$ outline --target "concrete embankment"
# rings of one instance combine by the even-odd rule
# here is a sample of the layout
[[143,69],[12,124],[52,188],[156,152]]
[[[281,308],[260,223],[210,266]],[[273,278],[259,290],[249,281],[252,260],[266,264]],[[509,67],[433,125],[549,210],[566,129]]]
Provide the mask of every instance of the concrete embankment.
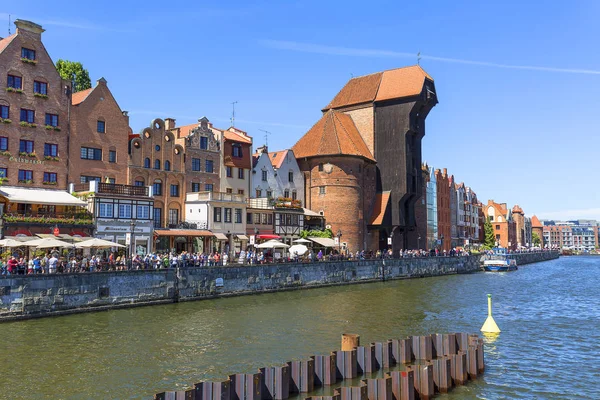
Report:
[[518,266],[550,260],[559,258],[559,251],[543,251],[545,252],[523,253],[518,253],[512,254],[508,257],[515,259]]
[[192,300],[339,285],[476,272],[480,269],[479,256],[463,257],[408,258],[402,259],[277,264],[271,265],[237,266],[151,270],[45,275],[5,276],[0,279],[0,321],[57,315]]

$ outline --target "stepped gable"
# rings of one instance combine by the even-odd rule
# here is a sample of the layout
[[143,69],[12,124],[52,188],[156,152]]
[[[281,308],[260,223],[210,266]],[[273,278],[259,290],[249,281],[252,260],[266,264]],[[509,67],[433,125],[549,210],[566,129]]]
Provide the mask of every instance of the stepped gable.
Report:
[[297,159],[310,157],[325,156],[345,155],[362,157],[370,161],[375,162],[375,160],[358,131],[350,116],[345,114],[330,110],[294,145],[292,149]]
[[423,86],[426,78],[432,81],[434,79],[418,65],[385,71],[350,79],[347,83],[327,106],[322,110],[324,111],[366,103],[417,96],[422,92]]

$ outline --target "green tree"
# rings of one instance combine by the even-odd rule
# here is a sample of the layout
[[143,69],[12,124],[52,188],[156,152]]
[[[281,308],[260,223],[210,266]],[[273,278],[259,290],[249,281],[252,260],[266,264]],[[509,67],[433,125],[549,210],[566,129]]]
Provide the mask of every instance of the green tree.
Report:
[[532,241],[535,247],[536,246],[540,246],[541,244],[541,239],[537,233],[538,232],[533,232],[532,235]]
[[66,60],[59,59],[56,63],[56,67],[61,77],[62,78],[69,81],[74,81],[74,85],[73,92],[77,92],[88,89],[92,87],[91,82],[88,71],[84,69],[82,64],[79,62],[74,62]]
[[484,246],[489,247],[487,248],[492,248],[495,246],[495,242],[496,242],[492,225],[488,218],[486,218],[484,224],[484,231],[485,235],[484,242]]

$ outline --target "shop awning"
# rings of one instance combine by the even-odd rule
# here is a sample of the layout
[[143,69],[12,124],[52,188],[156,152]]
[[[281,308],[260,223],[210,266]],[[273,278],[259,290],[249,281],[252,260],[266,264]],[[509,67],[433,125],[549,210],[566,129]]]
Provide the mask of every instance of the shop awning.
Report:
[[29,204],[46,204],[53,205],[76,206],[86,206],[87,203],[73,196],[67,192],[60,190],[40,189],[4,186],[0,186],[0,195],[4,196],[11,202]]
[[255,236],[257,237],[255,238],[260,239],[268,240],[273,239],[280,239],[282,238],[278,235],[272,234],[260,234]]
[[249,240],[249,238],[245,235],[239,234],[235,236],[237,237],[237,238],[241,240]]
[[334,240],[329,238],[313,237],[306,238],[322,246],[327,247],[336,247],[338,246]]
[[228,240],[227,236],[225,234],[221,233],[211,233],[211,236],[215,236],[218,240]]
[[323,217],[322,215],[309,209],[305,208],[303,208],[303,212],[305,216],[316,217]]
[[214,235],[211,232],[203,230],[187,229],[170,229],[168,230],[164,229],[162,230],[155,230],[154,233],[159,236],[186,236],[199,237],[210,236]]

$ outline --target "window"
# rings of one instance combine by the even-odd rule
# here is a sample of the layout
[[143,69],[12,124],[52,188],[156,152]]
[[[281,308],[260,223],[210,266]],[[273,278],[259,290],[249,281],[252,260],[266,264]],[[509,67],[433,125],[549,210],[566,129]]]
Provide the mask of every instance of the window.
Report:
[[224,222],[227,223],[231,223],[232,221],[232,209],[230,208],[224,208]]
[[21,122],[34,123],[35,119],[35,111],[33,110],[25,109],[21,109],[20,112],[20,120]]
[[200,148],[204,150],[208,149],[208,138],[206,137],[200,137]]
[[261,213],[254,213],[254,216],[253,223],[256,225],[261,223]]
[[192,164],[191,162],[192,167],[192,171],[200,171],[201,169],[201,160],[198,158],[192,158]]
[[205,184],[205,191],[210,192],[214,191],[213,190],[213,184]]
[[15,89],[22,89],[22,78],[18,76],[10,75],[8,75],[7,80],[7,87],[9,87]]
[[0,150],[3,151],[7,151],[8,149],[8,138],[6,137],[0,137]]
[[23,47],[22,46],[21,57],[22,58],[23,58],[31,60],[35,60],[36,58],[36,54],[35,50],[30,49]]
[[244,169],[242,168],[238,168],[238,178],[240,179],[244,179]]
[[130,204],[119,204],[118,207],[118,217],[120,218],[131,219],[132,217],[132,205]]
[[226,193],[231,194],[233,193],[233,189],[231,188],[227,188],[226,191]]
[[160,145],[156,144],[158,145],[155,145],[155,151],[158,151],[156,152],[160,151],[160,147],[161,149]]
[[44,146],[44,156],[57,157],[58,153],[58,146],[57,144],[45,143]]
[[247,219],[246,223],[248,224],[252,224],[252,214],[254,213],[249,213],[248,211],[247,215]]
[[153,212],[154,226],[156,228],[160,228],[162,225],[162,209],[160,208],[154,208]]
[[99,203],[99,212],[98,216],[102,218],[112,218],[113,216],[113,204],[111,203],[101,203],[103,202]]
[[290,189],[285,189],[284,192],[284,196],[282,197],[289,198],[290,193],[289,190]]
[[269,214],[268,215],[267,214],[268,220],[267,224],[269,225],[273,225],[273,214]]
[[495,228],[496,230],[500,230],[500,225],[496,225]]
[[34,141],[26,140],[20,140],[19,152],[32,153],[34,152]]
[[81,147],[81,149],[80,153],[81,159],[96,160],[102,160],[102,150],[98,148]]
[[324,168],[323,167],[323,163],[319,163],[318,167],[318,171],[321,172],[323,172]]
[[325,186],[319,186],[319,193],[320,195],[324,195],[326,192]]
[[232,177],[232,167],[228,166],[226,166],[226,176],[228,177]]
[[137,180],[134,182],[134,186],[142,187],[145,186],[144,181],[142,180]]
[[153,183],[153,194],[158,196],[162,195],[162,182],[158,181]]
[[173,197],[179,197],[179,185],[177,184],[171,184],[170,187],[170,196]]
[[137,205],[136,214],[136,218],[139,219],[150,219],[150,206],[146,205]]
[[295,200],[297,199],[297,193],[298,192],[294,191],[292,193],[292,199]]
[[214,210],[214,222],[221,222],[222,217],[221,212],[221,207],[215,207]]
[[235,211],[235,223],[242,223],[242,209],[238,208],[236,208]]
[[233,143],[235,144],[232,144],[232,156],[237,158],[241,158],[242,156],[242,149],[241,144],[237,143]]
[[294,180],[294,173],[293,171],[289,171],[288,174],[288,180],[289,182],[293,182]]
[[265,181],[266,183],[268,176],[268,171],[264,170],[262,172],[262,181]]
[[261,215],[261,224],[266,225],[268,224],[268,214],[264,213],[262,214]]
[[7,176],[7,168],[0,168],[0,178],[6,178]]
[[58,116],[59,115],[46,113],[45,116],[45,125],[56,127],[59,125],[59,121]]
[[205,163],[205,172],[210,173],[214,172],[213,171],[213,161],[207,159]]
[[116,163],[117,154],[115,150],[109,150],[109,162],[112,163]]
[[160,170],[161,163],[160,160],[156,159],[154,162],[154,169],[159,170]]
[[272,198],[272,191],[270,190],[267,191],[267,196],[268,198]]
[[33,181],[33,171],[29,170],[19,170],[18,173],[18,178],[19,182]]
[[43,95],[47,95],[47,83],[42,82],[38,81],[34,81],[34,93],[43,94]]
[[171,165],[170,161],[166,160],[164,164],[164,170],[166,171],[170,171],[171,169]]
[[262,197],[262,191],[261,189],[257,189],[256,192],[256,198],[258,198]]
[[93,181],[100,182],[100,177],[91,176],[87,176],[81,175],[80,178],[80,183],[87,183]]
[[43,182],[52,183],[56,183],[57,181],[57,173],[54,173],[44,172],[43,178]]
[[244,193],[245,193],[243,189],[238,189],[237,194],[240,195],[244,195]]
[[144,168],[150,168],[150,158],[145,158],[144,163]]
[[4,119],[8,119],[9,117],[9,106],[4,105],[0,105],[0,118]]
[[97,122],[97,132],[100,133],[105,133],[105,121],[99,120]]
[[198,183],[192,182],[192,192],[199,192],[200,190],[200,183]]
[[500,235],[498,234],[496,234],[496,239],[499,240],[500,240]]

